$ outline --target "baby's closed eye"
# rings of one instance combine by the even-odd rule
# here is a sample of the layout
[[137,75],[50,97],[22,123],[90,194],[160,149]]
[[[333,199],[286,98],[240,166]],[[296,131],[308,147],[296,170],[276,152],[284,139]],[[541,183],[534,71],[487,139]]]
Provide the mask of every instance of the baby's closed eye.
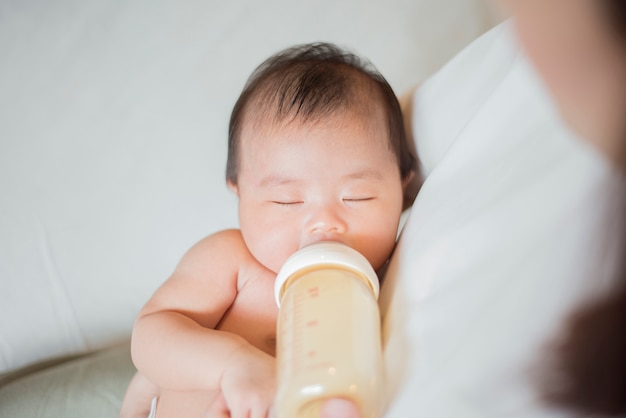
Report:
[[343,201],[350,202],[362,202],[374,200],[376,198],[373,196],[351,196],[349,197],[345,197],[344,196]]
[[277,200],[272,200],[271,203],[281,206],[287,207],[301,204],[305,203],[301,200],[281,199]]

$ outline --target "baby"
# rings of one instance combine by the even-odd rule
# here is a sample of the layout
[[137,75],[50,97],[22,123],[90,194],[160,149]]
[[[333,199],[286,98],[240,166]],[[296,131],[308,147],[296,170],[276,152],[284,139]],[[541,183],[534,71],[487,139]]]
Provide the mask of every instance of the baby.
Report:
[[132,356],[138,372],[128,389],[121,416],[148,416],[150,399],[159,395],[149,414],[159,417],[202,416],[267,417],[275,396],[275,339],[277,311],[273,290],[276,274],[288,257],[300,248],[321,241],[337,241],[348,245],[363,254],[377,271],[384,268],[394,246],[403,204],[403,190],[414,175],[415,160],[407,145],[400,106],[391,87],[370,64],[330,44],[319,43],[290,48],[271,57],[253,72],[233,109],[229,129],[229,146],[226,177],[228,187],[238,196],[240,229],[224,230],[204,238],[186,253],[171,276],[155,293],[140,312],[132,334]]

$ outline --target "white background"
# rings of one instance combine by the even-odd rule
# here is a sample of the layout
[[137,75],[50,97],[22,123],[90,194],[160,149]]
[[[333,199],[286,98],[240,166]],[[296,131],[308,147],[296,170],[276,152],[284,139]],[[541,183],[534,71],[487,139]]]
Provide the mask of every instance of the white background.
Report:
[[432,73],[457,51],[496,22],[492,10],[480,0],[275,1],[127,0],[87,1],[1,0],[0,11],[0,373],[49,357],[95,349],[127,338],[137,311],[158,285],[165,280],[186,249],[208,233],[237,225],[236,200],[225,187],[226,136],[229,113],[249,73],[270,54],[293,44],[316,41],[330,41],[370,58],[399,94]]

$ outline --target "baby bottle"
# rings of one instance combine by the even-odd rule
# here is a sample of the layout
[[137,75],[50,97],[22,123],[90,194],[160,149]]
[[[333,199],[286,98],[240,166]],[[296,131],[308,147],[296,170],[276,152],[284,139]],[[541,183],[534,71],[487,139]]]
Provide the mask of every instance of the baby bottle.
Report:
[[275,406],[278,418],[318,418],[324,400],[331,398],[342,398],[351,400],[359,407],[361,418],[377,418],[381,412],[382,378],[383,374],[380,329],[380,319],[377,301],[379,286],[377,275],[365,257],[346,245],[334,242],[321,242],[306,247],[293,254],[279,271],[275,284],[275,294],[279,309],[277,328],[277,369],[278,387]]

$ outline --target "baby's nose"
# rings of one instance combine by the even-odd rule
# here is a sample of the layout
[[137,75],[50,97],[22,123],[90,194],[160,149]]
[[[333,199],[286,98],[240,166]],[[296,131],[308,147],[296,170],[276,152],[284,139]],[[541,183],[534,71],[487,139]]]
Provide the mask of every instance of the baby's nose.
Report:
[[346,222],[344,220],[337,210],[330,208],[320,208],[311,215],[306,229],[309,234],[341,234],[345,232],[347,228]]

